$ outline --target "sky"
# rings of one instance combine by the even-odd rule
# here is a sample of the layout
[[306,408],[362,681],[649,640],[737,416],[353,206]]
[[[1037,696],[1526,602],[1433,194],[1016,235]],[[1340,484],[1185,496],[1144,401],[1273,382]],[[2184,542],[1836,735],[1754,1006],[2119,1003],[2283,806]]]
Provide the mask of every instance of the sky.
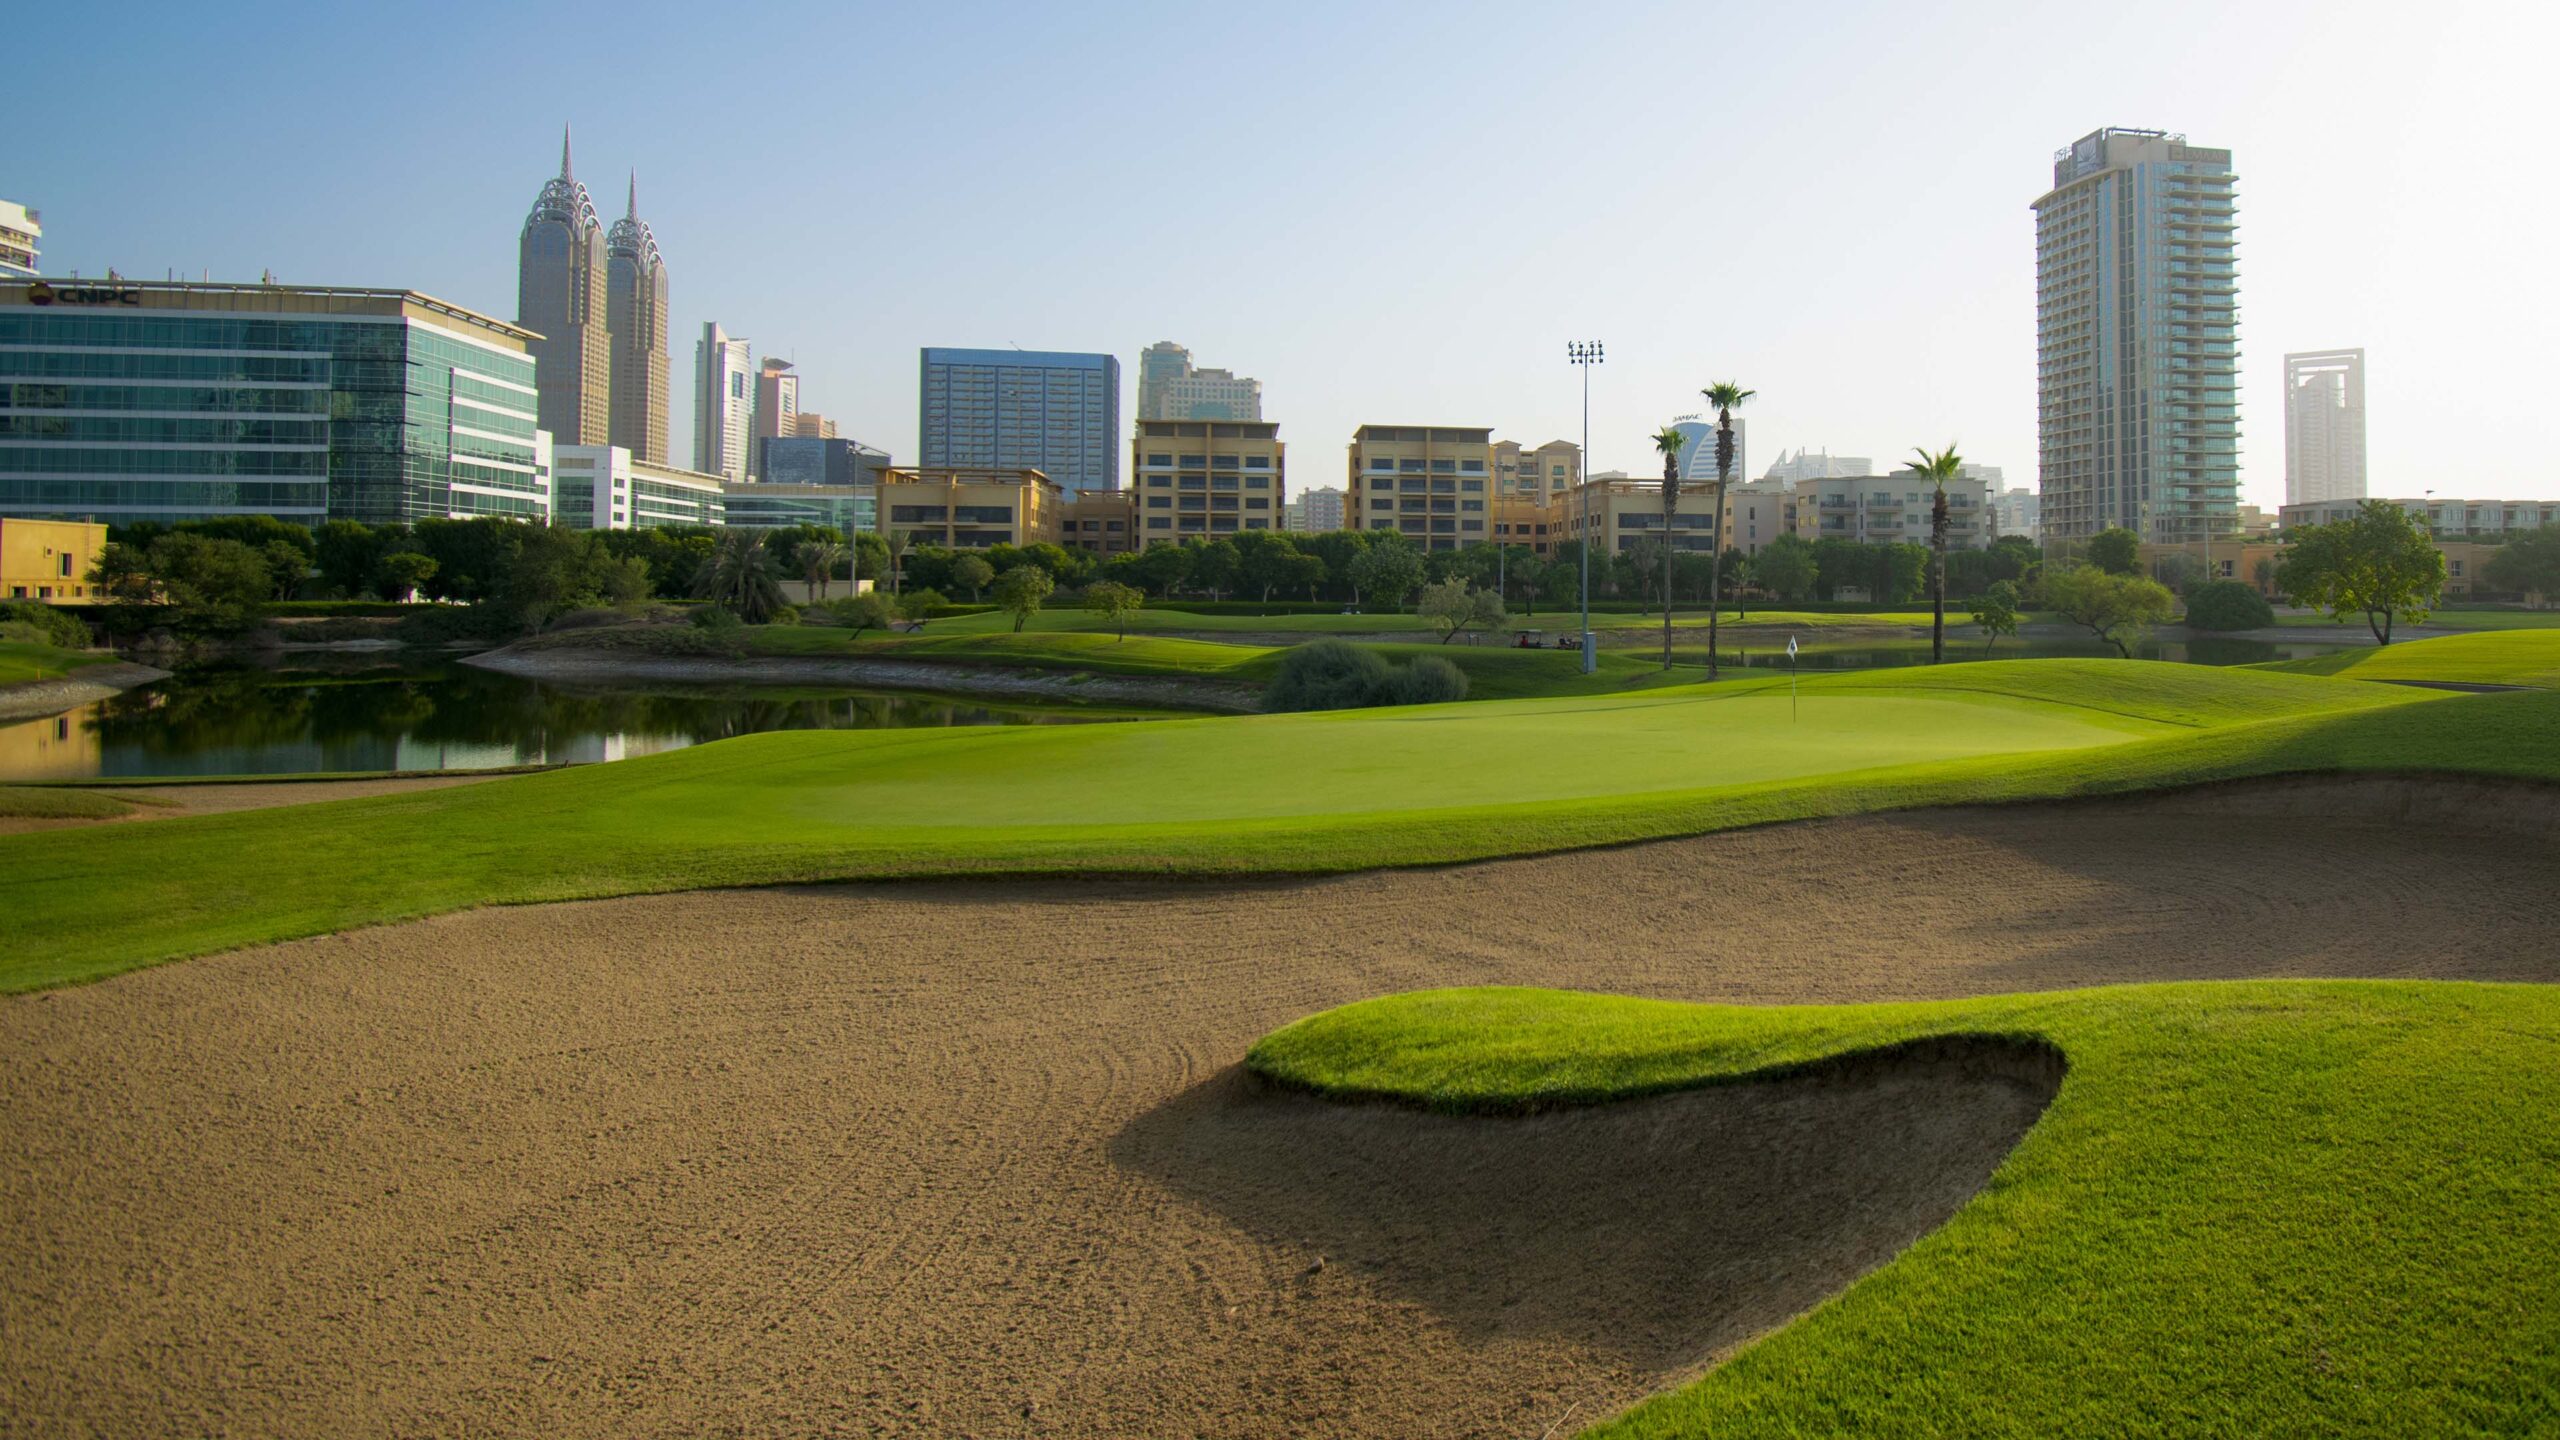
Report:
[[2367,349],[2372,493],[2560,498],[2542,450],[2550,380],[2534,381],[2560,323],[2551,256],[2560,210],[2536,136],[2549,134],[2553,7],[2527,3],[2244,0],[2128,6],[1642,3],[944,4],[124,6],[112,27],[60,26],[12,40],[13,136],[0,194],[42,210],[45,272],[408,287],[512,319],[518,230],[574,122],[577,169],[608,223],[622,213],[628,172],[671,269],[672,458],[690,460],[694,343],[707,319],[798,365],[805,404],[904,462],[915,458],[919,346],[1102,350],[1120,356],[1127,416],[1141,347],[1165,338],[1262,383],[1298,488],[1335,483],[1359,423],[1482,425],[1525,443],[1581,436],[1582,394],[1567,341],[1605,343],[1589,392],[1593,467],[1652,471],[1648,434],[1723,378],[1750,386],[1748,471],[1802,445],[1889,462],[1948,442],[2020,485],[2035,479],[2033,213],[2057,148],[2106,125],[2169,130],[2232,152],[2239,177],[2243,500],[2274,507],[2282,496],[2282,354],[2350,345]]

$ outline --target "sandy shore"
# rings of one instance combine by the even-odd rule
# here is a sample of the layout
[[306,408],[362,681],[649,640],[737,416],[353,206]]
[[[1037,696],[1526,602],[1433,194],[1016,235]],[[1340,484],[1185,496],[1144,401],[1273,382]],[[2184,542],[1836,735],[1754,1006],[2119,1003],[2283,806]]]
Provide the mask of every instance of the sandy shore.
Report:
[[2133,801],[1882,816],[1451,869],[1258,884],[954,883],[730,891],[493,910],[210,958],[0,1004],[0,1300],[0,1410],[20,1435],[175,1434],[1534,1436],[1571,1433],[1830,1294],[1950,1214],[2038,1113],[2052,1083],[2033,1066],[1929,1061],[1524,1120],[1449,1120],[1262,1092],[1235,1069],[1254,1038],[1316,1008],[1411,987],[1500,981],[1749,1003],[1939,997],[2127,981],[2249,976],[2555,977],[2560,909],[2550,791],[2480,786],[2445,799],[2403,782],[2294,783]]
[[0,684],[0,721],[40,718],[99,701],[136,686],[167,678],[171,672],[126,661],[110,661],[82,667],[62,678]]
[[615,651],[555,649],[524,651],[507,649],[466,656],[461,663],[529,678],[567,682],[649,680],[713,683],[862,686],[1031,702],[1142,706],[1249,713],[1259,707],[1259,692],[1255,687],[1215,682],[888,660],[814,657],[762,657],[654,656]]

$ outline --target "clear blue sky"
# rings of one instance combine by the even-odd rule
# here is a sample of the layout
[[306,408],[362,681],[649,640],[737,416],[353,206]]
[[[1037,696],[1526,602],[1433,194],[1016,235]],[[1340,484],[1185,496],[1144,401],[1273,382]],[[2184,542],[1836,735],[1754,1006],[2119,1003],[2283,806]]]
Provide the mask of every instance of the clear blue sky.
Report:
[[517,228],[574,120],[579,171],[610,220],[630,168],[672,271],[676,458],[690,458],[692,344],[706,318],[800,364],[807,403],[905,460],[914,457],[916,348],[929,344],[1113,351],[1131,388],[1138,349],[1162,338],[1263,381],[1299,486],[1337,482],[1349,431],[1362,421],[1472,423],[1533,443],[1580,430],[1567,339],[1606,341],[1591,410],[1596,467],[1648,468],[1645,435],[1717,378],[1753,385],[1751,469],[1800,444],[1890,459],[1951,439],[2019,484],[2034,481],[2032,214],[2056,148],[2105,124],[2165,128],[2233,151],[2241,179],[2245,494],[2271,506],[2281,491],[2280,355],[2289,348],[2367,347],[2375,491],[2560,496],[2544,457],[2560,206],[2545,175],[2553,24],[2544,5],[2286,0],[2129,6],[1372,3],[1352,5],[138,6],[13,39],[11,144],[0,193],[43,210],[47,270],[408,286],[511,317]]

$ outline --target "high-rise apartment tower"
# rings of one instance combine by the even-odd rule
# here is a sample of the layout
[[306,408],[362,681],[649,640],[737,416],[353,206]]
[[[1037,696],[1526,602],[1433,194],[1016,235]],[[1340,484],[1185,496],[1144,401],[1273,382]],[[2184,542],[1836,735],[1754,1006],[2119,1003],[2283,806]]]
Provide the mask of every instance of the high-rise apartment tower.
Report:
[[1039,469],[1071,496],[1087,489],[1118,489],[1119,365],[1115,356],[1093,353],[927,348],[920,351],[920,440],[923,468]]
[[2366,499],[2368,492],[2365,422],[2364,351],[2359,348],[2285,355],[2285,505]]
[[2234,175],[2229,150],[2196,147],[2166,132],[2109,128],[2092,133],[2055,155],[2052,189],[2036,201],[2040,495],[2044,535],[2069,542],[2120,525],[2150,541],[2171,543],[2233,533],[2238,525],[2236,441],[2238,432]]
[[545,183],[520,233],[518,324],[542,337],[529,343],[536,367],[539,423],[561,445],[608,445],[611,428],[611,358],[605,233],[588,192],[572,175],[569,135],[565,129],[560,174]]
[[636,173],[631,179],[627,213],[607,234],[610,353],[610,444],[628,449],[636,460],[653,464],[667,464],[669,423],[668,290],[666,269],[651,229],[636,214]]
[[706,322],[696,350],[697,390],[695,408],[694,470],[741,482],[747,478],[754,399],[749,341],[728,336],[716,322]]
[[1230,370],[1194,367],[1189,349],[1168,341],[1149,346],[1140,355],[1139,420],[1261,420],[1261,382],[1249,377],[1239,377]]

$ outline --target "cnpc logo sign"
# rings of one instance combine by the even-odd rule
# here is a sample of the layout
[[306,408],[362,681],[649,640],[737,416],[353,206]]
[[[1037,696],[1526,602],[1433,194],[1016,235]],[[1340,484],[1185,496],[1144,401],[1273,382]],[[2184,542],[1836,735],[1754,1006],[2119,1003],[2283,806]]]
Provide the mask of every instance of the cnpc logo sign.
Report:
[[140,306],[142,301],[141,291],[135,286],[58,286],[38,280],[29,287],[28,303],[40,306],[55,304]]

